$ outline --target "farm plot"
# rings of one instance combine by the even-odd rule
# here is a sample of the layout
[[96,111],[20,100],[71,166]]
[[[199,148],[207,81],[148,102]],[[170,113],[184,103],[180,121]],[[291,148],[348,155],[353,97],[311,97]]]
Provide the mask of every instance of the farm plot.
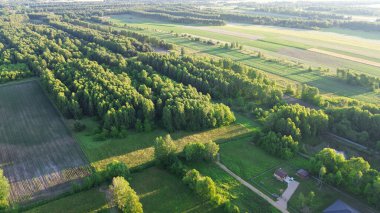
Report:
[[380,63],[375,62],[367,60],[354,57],[345,55],[332,52],[324,50],[321,50],[316,48],[312,48],[308,50],[311,51],[323,54],[330,56],[331,56],[344,59],[353,61],[369,65],[373,66],[380,67]]
[[0,145],[0,165],[4,171],[5,176],[9,179],[11,186],[11,202],[22,202],[42,198],[46,196],[51,196],[70,188],[70,181],[76,180],[89,174],[89,169],[87,161],[80,148],[71,136],[58,113],[43,92],[37,81],[29,81],[16,84],[3,85],[0,88],[0,133],[1,138]]

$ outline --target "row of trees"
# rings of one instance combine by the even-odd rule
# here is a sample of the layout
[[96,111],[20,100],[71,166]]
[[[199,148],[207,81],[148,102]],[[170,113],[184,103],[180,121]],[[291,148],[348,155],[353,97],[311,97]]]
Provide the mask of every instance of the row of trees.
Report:
[[[174,45],[170,43],[168,43],[162,40],[155,37],[139,33],[134,31],[126,30],[125,29],[121,30],[112,29],[110,26],[117,26],[117,24],[109,23],[108,26],[100,25],[102,24],[91,23],[75,19],[66,19],[63,21],[79,26],[89,28],[100,31],[105,32],[110,32],[115,35],[122,35],[128,37],[134,38],[144,44],[148,44],[153,46],[156,47],[164,48],[165,49],[170,50],[174,49]],[[88,20],[93,22],[93,19]]]
[[148,44],[144,44],[133,38],[125,36],[90,29],[86,29],[58,21],[50,20],[49,23],[52,26],[58,29],[65,31],[78,38],[85,40],[89,42],[93,42],[105,47],[113,52],[121,54],[126,57],[132,57],[137,55],[137,52],[148,52],[153,50]]
[[[166,137],[159,137],[155,139],[154,152],[156,162],[161,166],[175,174],[181,177],[184,183],[197,194],[206,201],[210,201],[217,206],[223,206],[226,212],[235,213],[240,212],[239,208],[232,204],[230,200],[226,198],[216,190],[216,185],[213,180],[209,177],[202,176],[198,171],[194,169],[190,170],[184,165],[180,159],[182,154],[177,155],[178,148],[169,135],[164,136]],[[189,161],[209,160],[214,159],[219,149],[219,146],[213,142],[209,142],[205,144],[199,143],[191,143],[185,146],[183,153],[184,158]]]
[[212,141],[208,141],[210,142],[202,143],[190,143],[186,145],[183,151],[183,153],[187,161],[198,161],[202,160],[209,161],[215,160],[217,153],[218,155],[219,149],[219,145]]
[[196,12],[193,10],[191,10],[187,7],[179,7],[181,8],[171,6],[163,9],[161,8],[149,8],[145,9],[145,11],[150,12],[159,13],[163,13],[175,16],[191,17],[195,18],[208,19],[220,19],[220,18],[219,14],[206,12],[207,11]]
[[[275,88],[273,82],[268,81],[264,76],[252,70],[248,71],[244,71],[244,68],[234,63],[229,64],[229,61],[221,62],[210,62],[190,57],[182,57],[182,58],[166,55],[165,56],[153,53],[139,55],[139,60],[151,66],[162,74],[183,83],[187,85],[192,85],[202,92],[211,94],[212,96],[220,99],[227,98],[232,98],[243,97],[243,98],[256,100],[258,104],[261,104],[270,107],[280,102],[282,97],[282,92]],[[216,66],[217,64],[223,66],[223,67]],[[245,74],[249,72],[249,76]]]
[[376,170],[371,168],[369,163],[360,157],[354,157],[349,159],[345,159],[344,155],[336,152],[336,150],[328,148],[325,148],[317,154],[315,156],[311,161],[312,171],[315,175],[319,176],[321,180],[342,188],[354,194],[364,198],[371,204],[378,208],[380,207],[380,173]]
[[362,144],[369,146],[373,148],[380,146],[380,131],[379,133],[380,125],[380,114],[377,112],[376,114],[372,113],[366,109],[361,108],[357,107],[347,107],[345,108],[331,108],[326,111],[329,116],[329,127],[331,131],[337,134]]
[[5,83],[11,81],[23,79],[34,76],[34,73],[30,71],[21,71],[16,70],[12,71],[0,71],[0,83]]
[[139,62],[131,62],[130,67],[127,71],[129,76],[131,76],[134,80],[134,84],[145,97],[149,97],[154,100],[157,107],[156,114],[158,118],[161,118],[162,124],[170,131],[182,129],[197,130],[227,125],[235,121],[235,117],[229,108],[223,104],[213,104],[209,95],[204,95],[200,93],[193,87],[191,85],[185,86],[163,76],[161,76],[151,67]]
[[260,15],[237,14],[227,13],[223,13],[220,15],[223,20],[241,23],[255,24],[260,25],[273,25],[278,26],[295,28],[310,29],[326,28],[334,26],[337,21],[333,20],[323,20],[311,19],[313,20],[298,18],[280,18],[268,16]]
[[344,69],[337,69],[337,77],[342,80],[351,85],[357,85],[370,88],[375,91],[376,90],[380,88],[380,79],[376,77],[372,76],[362,73],[357,73],[350,70]]
[[136,193],[130,185],[128,181],[123,177],[116,177],[112,179],[112,184],[110,187],[113,197],[113,201],[120,210],[125,213],[143,213],[143,208],[141,203],[140,203],[138,195]]
[[326,19],[337,19],[341,20],[348,19],[346,16],[334,13],[325,13],[321,12],[313,11],[300,10],[299,8],[285,7],[280,6],[278,7],[267,7],[263,6],[258,8],[253,9],[253,11],[268,13],[281,14],[291,16],[300,17],[310,19],[319,19],[317,20]]
[[182,180],[185,184],[192,190],[196,192],[199,196],[206,200],[211,201],[217,205],[220,205],[222,201],[222,196],[217,193],[216,186],[214,182],[211,178],[207,176],[205,177],[200,174],[197,170],[194,169],[187,171]]
[[171,22],[185,24],[193,24],[210,25],[214,25],[218,26],[225,25],[225,21],[218,19],[211,19],[201,18],[189,16],[181,16],[171,15],[167,13],[157,12],[150,12],[139,10],[122,9],[113,11],[108,11],[104,14],[110,15],[111,14],[128,14],[146,17],[149,18],[158,20]]

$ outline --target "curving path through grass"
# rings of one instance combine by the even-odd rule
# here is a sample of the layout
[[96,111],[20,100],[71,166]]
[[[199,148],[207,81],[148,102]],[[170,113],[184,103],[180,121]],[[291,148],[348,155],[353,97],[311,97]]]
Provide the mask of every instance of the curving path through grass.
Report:
[[273,206],[275,207],[280,211],[284,213],[289,213],[286,208],[286,204],[285,207],[282,202],[276,202],[256,188],[250,184],[234,173],[230,170],[224,165],[218,161],[215,163],[223,170],[233,177],[243,185],[250,189],[252,191],[257,194],[268,202]]

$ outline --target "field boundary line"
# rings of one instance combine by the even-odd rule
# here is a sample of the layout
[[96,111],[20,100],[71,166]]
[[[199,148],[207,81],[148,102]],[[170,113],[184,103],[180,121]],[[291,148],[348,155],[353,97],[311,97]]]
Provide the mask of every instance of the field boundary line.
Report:
[[314,52],[322,54],[339,58],[364,64],[377,67],[380,67],[380,63],[364,59],[356,57],[346,55],[333,52],[319,49],[317,48],[311,48],[307,50],[309,51]]

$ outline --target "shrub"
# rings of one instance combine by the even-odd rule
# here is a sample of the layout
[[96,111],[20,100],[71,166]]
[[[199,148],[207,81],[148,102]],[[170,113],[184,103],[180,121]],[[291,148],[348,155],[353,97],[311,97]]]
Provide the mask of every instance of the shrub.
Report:
[[208,142],[203,144],[204,143],[190,143],[186,145],[183,152],[187,161],[198,161],[202,160],[211,161],[215,158],[219,150],[219,145],[211,141]]

